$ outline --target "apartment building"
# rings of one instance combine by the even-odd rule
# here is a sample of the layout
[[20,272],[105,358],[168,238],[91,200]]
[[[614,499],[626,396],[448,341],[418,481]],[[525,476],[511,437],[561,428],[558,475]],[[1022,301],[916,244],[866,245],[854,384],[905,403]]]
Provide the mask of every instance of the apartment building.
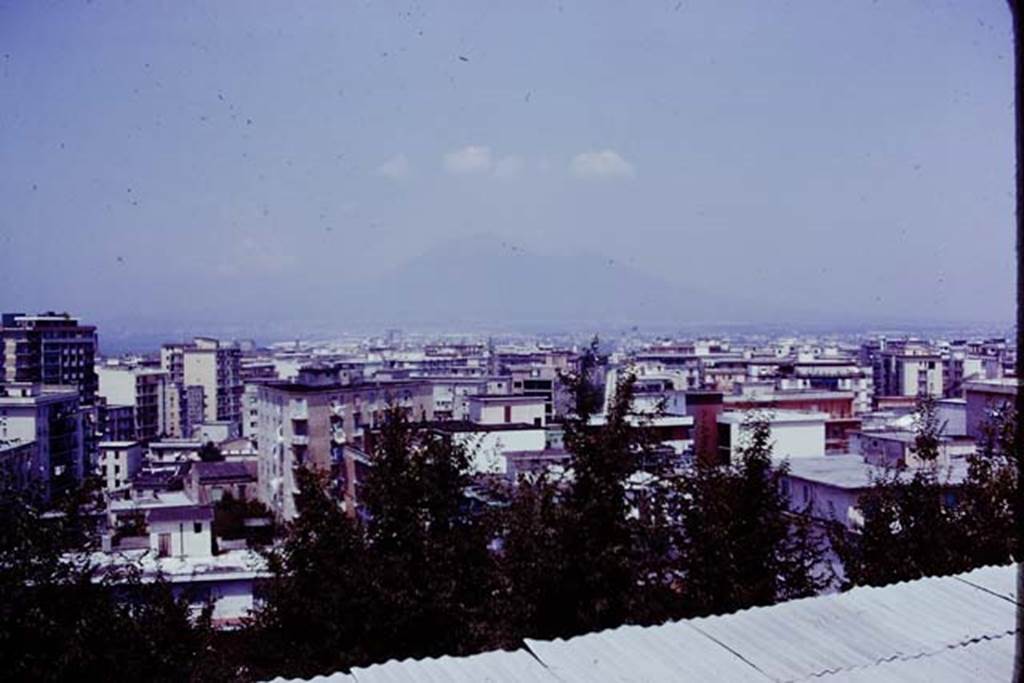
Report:
[[293,494],[297,491],[293,472],[297,467],[307,466],[333,473],[341,461],[342,448],[346,443],[365,449],[367,432],[381,425],[389,406],[399,406],[411,420],[428,421],[433,419],[434,396],[430,384],[417,381],[341,384],[330,367],[301,372],[295,382],[270,382],[259,386],[257,403],[258,419],[257,433],[259,497],[280,519],[291,519],[295,513]]
[[[777,462],[788,459],[825,456],[826,432],[825,425],[828,418],[827,413],[804,411],[774,411],[765,415],[769,425],[773,460]],[[739,449],[745,446],[749,437],[747,426],[748,414],[744,412],[722,412],[717,417],[720,462],[731,462],[738,454]]]
[[127,490],[131,485],[132,479],[141,469],[144,461],[142,444],[137,441],[107,441],[99,443],[99,470],[107,493],[114,493]]
[[97,344],[96,327],[81,325],[78,319],[64,313],[50,313],[36,315],[7,313],[0,316],[0,383],[30,383],[76,387],[83,405],[91,405],[95,399],[98,383],[94,367]]
[[[192,422],[182,418],[195,415],[194,405],[199,393],[191,387],[202,387],[202,422],[228,421],[237,424],[241,429],[243,384],[241,370],[241,351],[236,345],[210,338],[198,337],[188,344],[167,344],[161,348],[161,366],[169,375],[171,382],[179,385],[176,414],[180,421],[176,431],[185,431],[185,422]],[[184,439],[191,434],[181,434]]]
[[911,340],[905,340],[890,342],[883,340],[879,348],[872,353],[875,389],[878,396],[900,396],[911,397],[924,395],[942,398],[944,394],[944,372],[942,356],[927,343]]
[[108,407],[125,406],[133,406],[135,439],[146,441],[167,434],[169,406],[168,373],[162,369],[120,365],[100,365],[96,370],[99,382],[98,393],[105,400]]
[[82,479],[87,467],[82,413],[80,407],[78,390],[74,387],[55,387],[23,383],[10,383],[0,387],[0,441],[16,446],[34,442],[36,452],[33,461],[38,470],[32,477],[41,483],[45,496],[67,490]]

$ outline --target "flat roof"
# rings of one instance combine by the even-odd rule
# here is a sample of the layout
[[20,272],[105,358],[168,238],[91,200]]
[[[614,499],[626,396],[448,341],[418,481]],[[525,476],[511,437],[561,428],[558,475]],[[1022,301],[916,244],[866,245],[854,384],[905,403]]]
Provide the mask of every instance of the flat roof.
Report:
[[538,430],[543,431],[546,427],[524,423],[513,423],[483,424],[462,420],[451,420],[447,421],[438,421],[421,423],[423,427],[439,431],[456,433],[469,432],[490,432],[507,431]]
[[855,398],[855,392],[849,391],[777,391],[760,394],[730,394],[723,397],[723,403],[748,402],[763,402],[805,400],[851,399]]
[[215,518],[212,506],[191,505],[180,507],[158,507],[147,510],[147,521],[153,523],[172,522],[207,521]]
[[525,395],[495,395],[483,394],[481,395],[471,395],[466,397],[468,400],[485,402],[506,403],[543,403],[545,398],[541,396]]
[[[770,410],[765,412],[770,424],[780,423],[823,422],[830,420],[829,414],[823,412],[811,411],[783,410]],[[718,422],[735,423],[744,423],[748,418],[748,413],[742,410],[721,412],[718,416]]]
[[[891,470],[867,463],[861,454],[839,454],[822,456],[794,458],[788,459],[789,471],[787,477],[823,484],[837,488],[856,490],[869,488],[875,480],[886,476]],[[968,464],[962,460],[954,460],[949,466],[936,466],[940,481],[948,477],[949,483],[958,484],[966,479]],[[902,469],[900,476],[909,479],[915,471],[913,468]]]

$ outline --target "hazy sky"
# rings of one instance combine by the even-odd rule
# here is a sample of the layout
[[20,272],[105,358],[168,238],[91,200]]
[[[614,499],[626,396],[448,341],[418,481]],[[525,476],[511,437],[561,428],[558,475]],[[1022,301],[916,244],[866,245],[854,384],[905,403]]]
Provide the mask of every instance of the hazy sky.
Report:
[[770,309],[782,302],[868,319],[883,315],[945,320],[1008,320],[1013,308],[1012,47],[1005,1],[763,1],[391,3],[387,2],[12,2],[0,4],[0,310],[71,309],[95,320],[226,318],[331,314],[334,302],[436,246],[482,232],[543,256],[587,248],[673,284],[744,296]]

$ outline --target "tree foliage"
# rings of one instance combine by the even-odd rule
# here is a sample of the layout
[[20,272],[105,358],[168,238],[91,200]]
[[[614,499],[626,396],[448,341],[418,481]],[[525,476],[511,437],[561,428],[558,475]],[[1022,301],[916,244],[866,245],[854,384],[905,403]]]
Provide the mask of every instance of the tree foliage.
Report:
[[298,518],[288,526],[284,542],[268,553],[272,577],[262,592],[263,603],[253,619],[254,664],[260,672],[306,677],[395,657],[421,657],[474,652],[489,645],[490,602],[496,573],[484,521],[465,504],[470,459],[462,446],[418,429],[396,408],[390,409],[371,455],[373,466],[364,490],[362,517],[351,517],[331,494],[323,473],[299,470]]
[[951,479],[951,468],[942,464],[939,450],[942,427],[935,416],[934,402],[923,398],[918,405],[915,440],[916,455],[924,462],[921,467],[890,471],[880,475],[858,504],[864,521],[861,528],[851,532],[836,524],[831,533],[833,544],[844,566],[847,585],[881,585],[933,575],[946,575],[965,571],[978,566],[1011,562],[1017,552],[1014,528],[1014,507],[1016,499],[1016,413],[1010,405],[990,416],[985,428],[986,434],[977,453],[968,457],[966,475],[961,482]]
[[773,466],[769,423],[764,415],[753,414],[743,423],[748,442],[738,449],[736,462],[714,466],[699,462],[678,480],[679,521],[678,536],[685,613],[689,615],[720,613],[817,594],[833,580],[822,535],[804,518],[792,516],[780,482],[787,472],[786,465]]
[[180,680],[194,677],[207,661],[206,653],[212,636],[208,613],[193,615],[187,601],[174,595],[165,581],[145,582],[138,571],[108,571],[91,562],[87,514],[90,497],[82,492],[57,502],[54,509],[45,514],[42,497],[7,486],[0,486],[0,664],[6,680],[100,680],[116,676],[141,680]]

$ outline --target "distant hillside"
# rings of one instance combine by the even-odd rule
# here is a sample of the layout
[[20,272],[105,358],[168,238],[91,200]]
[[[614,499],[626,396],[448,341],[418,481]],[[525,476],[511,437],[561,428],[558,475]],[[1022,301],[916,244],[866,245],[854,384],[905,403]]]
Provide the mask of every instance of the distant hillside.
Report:
[[715,300],[707,291],[679,287],[608,256],[586,250],[540,255],[492,236],[482,235],[443,243],[367,284],[360,296],[364,316],[410,323],[433,322],[628,322],[684,320],[722,320],[739,313],[735,303]]

